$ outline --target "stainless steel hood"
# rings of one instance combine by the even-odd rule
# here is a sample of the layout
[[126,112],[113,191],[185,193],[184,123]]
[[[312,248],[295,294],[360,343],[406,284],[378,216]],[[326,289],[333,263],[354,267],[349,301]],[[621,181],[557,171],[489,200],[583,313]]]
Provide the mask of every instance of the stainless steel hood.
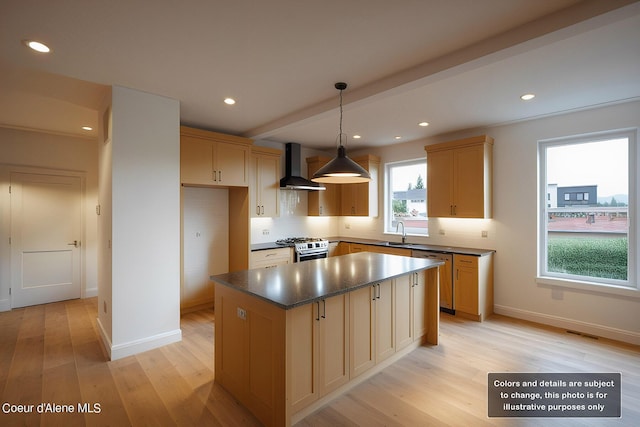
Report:
[[301,176],[301,148],[299,143],[286,143],[285,158],[285,176],[280,181],[280,188],[290,190],[325,190],[326,188],[320,184],[309,180]]

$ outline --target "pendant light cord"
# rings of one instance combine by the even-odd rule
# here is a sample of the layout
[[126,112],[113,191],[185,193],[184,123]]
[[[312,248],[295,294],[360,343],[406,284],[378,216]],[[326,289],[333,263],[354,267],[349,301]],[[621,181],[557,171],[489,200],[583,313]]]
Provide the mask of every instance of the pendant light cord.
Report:
[[[342,146],[342,137],[344,134],[342,130],[343,118],[343,94],[342,96],[343,89],[339,89],[339,109],[340,113],[339,128],[339,146]],[[346,142],[346,134],[345,136],[345,144]]]

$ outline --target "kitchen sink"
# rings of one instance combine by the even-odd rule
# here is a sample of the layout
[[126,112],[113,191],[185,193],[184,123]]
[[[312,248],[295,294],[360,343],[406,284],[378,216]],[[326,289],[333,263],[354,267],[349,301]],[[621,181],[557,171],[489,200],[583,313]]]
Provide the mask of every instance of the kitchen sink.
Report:
[[383,241],[379,243],[382,243],[383,245],[390,246],[410,246],[413,244],[407,243],[398,242],[388,241]]

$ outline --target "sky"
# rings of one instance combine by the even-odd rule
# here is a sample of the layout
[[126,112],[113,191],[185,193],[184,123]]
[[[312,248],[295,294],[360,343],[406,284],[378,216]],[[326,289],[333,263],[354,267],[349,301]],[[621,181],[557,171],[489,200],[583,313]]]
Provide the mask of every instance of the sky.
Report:
[[628,194],[628,143],[627,138],[587,143],[549,147],[547,151],[547,184],[557,184],[561,187],[579,185],[598,185],[597,191],[598,197],[611,196],[618,194]]
[[426,188],[426,164],[422,163],[417,165],[416,164],[398,167],[394,168],[393,173],[393,191],[403,191],[408,189],[408,184],[411,183],[412,187],[415,187],[417,180],[417,176],[421,174],[423,182]]

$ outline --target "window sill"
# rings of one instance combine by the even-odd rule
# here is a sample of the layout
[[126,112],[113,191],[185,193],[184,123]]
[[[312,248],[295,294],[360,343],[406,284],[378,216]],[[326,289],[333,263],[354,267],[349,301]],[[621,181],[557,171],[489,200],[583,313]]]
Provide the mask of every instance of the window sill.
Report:
[[634,299],[640,299],[640,291],[638,288],[623,286],[619,286],[608,284],[600,284],[591,282],[581,281],[573,279],[564,279],[555,277],[543,276],[536,277],[536,282],[539,286],[548,287],[557,287],[573,289],[585,291],[588,293],[610,296],[614,295],[618,296],[622,296]]

